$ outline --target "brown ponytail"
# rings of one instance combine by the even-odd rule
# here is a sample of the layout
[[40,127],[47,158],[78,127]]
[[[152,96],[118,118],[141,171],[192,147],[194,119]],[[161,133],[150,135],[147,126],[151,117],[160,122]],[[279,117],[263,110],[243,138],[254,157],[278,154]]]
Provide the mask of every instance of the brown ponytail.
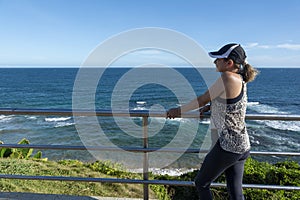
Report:
[[253,81],[258,73],[260,72],[249,64],[248,63],[244,63],[243,65],[243,69],[240,72],[241,76],[242,74],[243,79],[246,83],[249,82]]

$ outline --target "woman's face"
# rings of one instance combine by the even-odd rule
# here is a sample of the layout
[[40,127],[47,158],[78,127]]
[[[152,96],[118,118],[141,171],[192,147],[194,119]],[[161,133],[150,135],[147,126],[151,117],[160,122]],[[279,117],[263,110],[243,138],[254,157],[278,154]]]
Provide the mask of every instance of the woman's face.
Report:
[[223,58],[219,58],[215,59],[214,63],[216,66],[216,71],[221,72],[223,72],[227,70],[227,61]]

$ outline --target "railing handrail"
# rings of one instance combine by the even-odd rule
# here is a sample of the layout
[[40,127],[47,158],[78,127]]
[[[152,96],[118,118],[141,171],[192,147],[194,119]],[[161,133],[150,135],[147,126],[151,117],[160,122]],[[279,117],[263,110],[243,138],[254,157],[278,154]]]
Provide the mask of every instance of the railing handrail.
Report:
[[[6,108],[0,108],[0,115],[36,115],[69,116],[98,116],[131,117],[143,117],[143,136],[144,144],[142,148],[134,147],[119,147],[93,146],[76,146],[54,145],[34,145],[30,144],[26,145],[16,144],[0,144],[0,148],[30,148],[39,149],[72,150],[92,150],[97,151],[104,150],[115,151],[126,150],[131,152],[142,153],[144,154],[143,167],[143,180],[125,179],[90,178],[78,177],[65,177],[43,176],[8,175],[4,174],[0,174],[0,178],[11,179],[40,180],[50,180],[73,181],[98,182],[125,183],[140,184],[144,184],[144,200],[150,199],[149,198],[148,184],[168,185],[189,186],[194,186],[193,181],[179,181],[157,180],[148,180],[149,172],[148,153],[155,151],[165,152],[198,153],[206,153],[207,150],[194,149],[166,148],[152,148],[148,147],[148,140],[147,125],[149,117],[166,117],[165,112],[150,112],[146,110],[121,110],[117,111],[107,110],[83,110],[61,109],[42,109]],[[246,114],[246,120],[269,120],[292,121],[300,121],[300,115],[289,115],[267,114]],[[244,188],[268,189],[287,190],[300,190],[300,187],[294,186],[263,185],[251,184],[243,184]],[[265,155],[288,156],[300,156],[300,152],[273,152],[251,151],[251,155]],[[183,118],[199,118],[199,112],[194,111],[194,112],[184,113],[180,116]],[[213,183],[212,187],[226,187],[226,185],[221,183]],[[202,117],[204,118],[208,118],[211,116],[207,114]]]
[[[48,115],[71,116],[107,116],[126,117],[130,116],[131,117],[166,117],[165,112],[151,112],[150,114],[148,110],[117,110],[115,111],[102,109],[90,110],[84,109],[80,110],[66,109],[38,109],[10,108],[0,108],[0,114],[5,115]],[[246,120],[270,120],[291,121],[300,121],[300,115],[274,114],[246,114]],[[194,111],[192,112],[188,112],[181,115],[182,118],[199,118],[199,112]],[[209,118],[210,116],[209,114],[205,114],[202,118]]]

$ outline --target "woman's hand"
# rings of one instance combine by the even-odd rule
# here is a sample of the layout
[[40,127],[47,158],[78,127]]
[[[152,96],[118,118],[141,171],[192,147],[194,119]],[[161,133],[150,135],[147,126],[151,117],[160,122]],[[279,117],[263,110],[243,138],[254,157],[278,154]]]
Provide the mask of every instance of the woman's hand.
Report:
[[210,105],[207,105],[199,109],[200,119],[204,119],[203,118],[204,113],[209,111],[210,109]]
[[174,119],[174,118],[182,116],[181,115],[181,110],[178,106],[178,108],[172,108],[168,110],[166,114],[166,118]]

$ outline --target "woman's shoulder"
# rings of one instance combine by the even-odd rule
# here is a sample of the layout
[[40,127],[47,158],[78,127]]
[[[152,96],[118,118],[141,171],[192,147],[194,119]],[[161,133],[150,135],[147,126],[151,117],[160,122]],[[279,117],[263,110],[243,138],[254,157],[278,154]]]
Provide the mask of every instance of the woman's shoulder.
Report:
[[242,79],[240,75],[236,73],[230,72],[223,72],[221,76],[223,80],[225,83],[228,82],[240,82]]
[[226,97],[223,96],[223,98],[231,99],[236,97],[241,93],[242,85],[243,82],[242,79],[239,74],[234,73],[230,72],[226,72],[222,74],[223,83],[225,88]]

